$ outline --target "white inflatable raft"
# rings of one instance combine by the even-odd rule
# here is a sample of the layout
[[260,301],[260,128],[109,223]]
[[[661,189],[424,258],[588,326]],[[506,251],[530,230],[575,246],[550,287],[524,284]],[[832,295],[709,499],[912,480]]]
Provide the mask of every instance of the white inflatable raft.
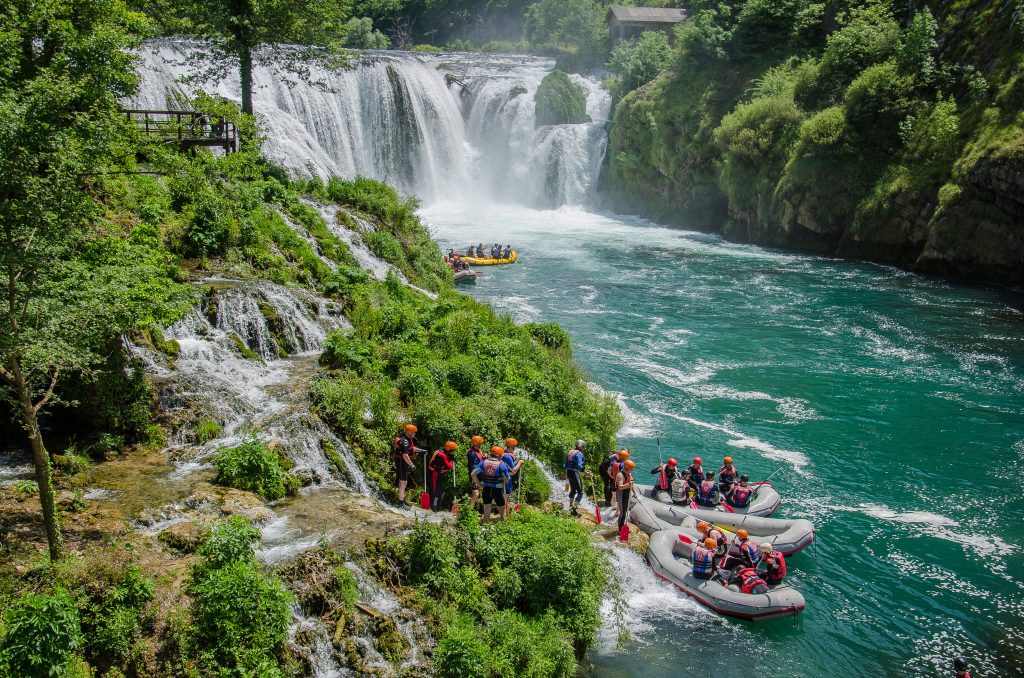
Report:
[[803,611],[805,604],[803,596],[796,590],[784,583],[770,589],[766,594],[747,594],[732,590],[716,580],[702,580],[694,577],[688,556],[684,554],[684,545],[672,530],[662,530],[652,534],[646,557],[656,576],[670,582],[683,592],[719,614],[754,621],[763,621],[796,615]]
[[[731,507],[731,511],[720,505],[718,508],[698,507],[698,510],[713,512],[718,511],[734,514],[768,517],[781,505],[781,497],[777,491],[769,485],[761,485],[747,507]],[[665,491],[655,493],[653,486],[643,485],[636,485],[637,491],[646,497],[671,505],[682,507],[682,504],[674,504]]]
[[751,538],[758,544],[765,542],[771,543],[775,549],[787,557],[811,545],[815,538],[813,523],[805,519],[780,519],[738,514],[732,514],[709,510],[692,509],[682,506],[667,505],[647,497],[635,496],[631,505],[629,519],[647,533],[652,534],[660,530],[674,530],[676,534],[682,534],[692,541],[697,541],[700,535],[696,528],[697,521],[705,521],[724,530],[731,543],[733,533],[740,529],[746,529]]

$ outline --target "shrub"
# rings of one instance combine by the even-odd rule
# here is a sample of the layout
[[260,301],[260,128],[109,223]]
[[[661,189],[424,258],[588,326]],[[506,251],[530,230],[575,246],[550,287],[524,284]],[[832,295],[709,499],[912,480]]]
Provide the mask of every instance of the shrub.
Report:
[[219,484],[256,493],[268,500],[275,500],[284,497],[287,493],[285,473],[276,454],[270,451],[262,441],[251,439],[236,447],[220,451],[214,460],[218,473],[215,481]]
[[259,543],[260,533],[248,520],[240,516],[233,516],[220,522],[213,527],[208,538],[200,548],[198,553],[203,559],[201,567],[205,569],[216,569],[231,563],[251,561],[254,557],[254,546]]
[[365,409],[366,397],[365,386],[360,382],[339,377],[335,379],[319,379],[313,382],[311,389],[311,399],[314,412],[328,422],[343,435],[357,436],[361,428],[363,413]]
[[78,608],[73,597],[64,589],[57,589],[50,593],[26,593],[15,599],[3,615],[3,635],[0,639],[0,668],[6,668],[9,675],[27,678],[47,678],[64,675],[76,652],[82,647],[84,640],[80,625]]
[[912,94],[913,82],[909,76],[901,75],[895,63],[891,61],[867,69],[852,82],[846,93],[845,106],[846,121],[851,131],[860,141],[874,150],[885,152],[891,152],[899,146],[899,124],[910,112],[914,102]]
[[544,346],[550,349],[556,349],[567,348],[571,346],[571,341],[567,332],[560,326],[556,323],[528,323],[522,327],[535,339]]
[[613,92],[620,98],[631,91],[647,83],[659,74],[669,64],[672,53],[667,35],[661,31],[644,31],[638,41],[622,41],[612,51],[608,66],[610,70],[618,76]]
[[556,69],[544,77],[535,94],[535,120],[537,126],[584,123],[592,121],[586,110],[586,95],[582,87],[571,80],[567,74]]
[[524,502],[534,505],[539,505],[547,501],[550,497],[550,486],[547,477],[534,460],[527,460],[521,470],[520,475],[520,481],[522,485],[522,494]]
[[218,422],[211,419],[205,419],[196,424],[193,430],[196,444],[202,445],[218,437],[222,431],[222,425]]
[[434,653],[434,664],[442,678],[478,678],[486,675],[490,657],[490,649],[480,637],[470,616],[461,614],[446,626]]
[[447,379],[449,386],[457,393],[462,396],[471,396],[479,392],[481,387],[481,381],[479,371],[479,366],[476,360],[470,356],[460,355],[453,358],[448,362]]
[[321,364],[337,369],[345,369],[364,374],[370,370],[374,355],[374,344],[364,339],[357,337],[348,336],[345,332],[337,330],[330,333],[327,337],[320,360]]
[[426,367],[401,367],[396,384],[402,395],[402,399],[407,403],[414,403],[427,397],[435,392],[437,387],[434,378]]
[[203,570],[190,584],[189,591],[194,599],[191,612],[197,639],[211,663],[221,668],[262,675],[278,675],[273,652],[276,647],[286,639],[290,618],[289,605],[292,598],[279,581],[264,574],[254,560],[229,562],[218,568]]

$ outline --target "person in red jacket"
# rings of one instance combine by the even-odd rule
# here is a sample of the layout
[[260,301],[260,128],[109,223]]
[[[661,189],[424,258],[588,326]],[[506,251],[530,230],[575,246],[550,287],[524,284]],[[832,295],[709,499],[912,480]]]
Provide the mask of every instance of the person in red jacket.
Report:
[[762,555],[761,560],[757,565],[757,569],[760,573],[763,565],[764,578],[770,587],[780,584],[786,575],[787,571],[785,559],[782,553],[773,549],[771,544],[764,542],[759,545],[759,549]]
[[953,662],[956,678],[971,678],[970,672],[968,672],[966,660],[962,657],[956,657]]
[[430,473],[429,493],[431,500],[431,510],[437,511],[442,509],[446,500],[449,483],[447,476],[454,468],[453,455],[458,446],[454,441],[447,441],[442,449],[435,450],[428,463],[428,469]]

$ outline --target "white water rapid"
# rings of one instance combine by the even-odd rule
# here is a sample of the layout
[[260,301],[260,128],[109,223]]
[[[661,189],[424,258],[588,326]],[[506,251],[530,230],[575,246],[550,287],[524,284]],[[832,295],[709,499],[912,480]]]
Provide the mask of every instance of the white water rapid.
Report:
[[[547,207],[585,204],[597,181],[606,148],[605,124],[610,115],[611,97],[595,79],[571,76],[585,90],[591,123],[535,127],[534,94],[543,77],[554,68],[554,60],[526,56],[459,54],[426,55],[392,52],[370,52],[356,55],[351,69],[330,73],[314,68],[310,80],[320,86],[293,82],[268,67],[255,68],[254,106],[266,139],[263,150],[271,159],[299,175],[350,178],[360,175],[382,180],[426,202],[474,196],[492,201]],[[129,105],[149,109],[180,108],[182,99],[193,91],[181,81],[190,72],[185,64],[193,42],[164,40],[149,43],[140,55],[140,92]],[[238,101],[240,97],[235,78],[201,85],[208,93]],[[445,74],[456,75],[467,87],[445,84]]]

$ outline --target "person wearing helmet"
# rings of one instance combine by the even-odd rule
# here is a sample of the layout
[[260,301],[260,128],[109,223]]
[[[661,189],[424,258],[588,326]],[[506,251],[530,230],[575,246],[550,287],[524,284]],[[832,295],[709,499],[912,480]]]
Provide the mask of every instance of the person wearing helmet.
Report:
[[493,446],[490,451],[490,456],[478,465],[473,474],[483,486],[482,498],[483,506],[483,522],[490,522],[492,513],[492,504],[496,504],[500,510],[500,520],[505,520],[507,514],[506,489],[506,484],[512,473],[502,459],[504,451],[500,446]]
[[719,490],[723,497],[727,497],[733,486],[736,482],[738,472],[736,468],[733,464],[733,460],[731,456],[726,456],[723,460],[723,465],[719,470],[718,474]]
[[691,488],[695,491],[704,478],[704,472],[702,468],[702,459],[699,457],[694,457],[692,464],[687,470],[690,475],[689,483]]
[[606,507],[611,507],[615,484],[615,479],[621,467],[622,462],[629,457],[629,451],[624,448],[618,452],[611,454],[603,460],[599,468],[600,473],[604,484],[604,502]]
[[518,482],[520,477],[520,471],[524,463],[524,459],[517,459],[516,452],[518,445],[518,440],[510,437],[505,439],[505,448],[503,451],[502,459],[509,468],[511,474],[507,484],[507,492],[511,493]]
[[716,556],[723,556],[723,561],[728,549],[728,543],[724,533],[721,530],[705,521],[699,521],[696,526],[697,530],[700,534],[700,540],[712,539],[715,543],[715,550]]
[[582,475],[585,469],[585,459],[583,451],[587,444],[581,439],[576,441],[576,447],[569,451],[563,464],[569,484],[569,505],[570,515],[579,516],[577,508],[584,495],[582,487]]
[[695,493],[694,499],[699,506],[708,507],[714,507],[719,503],[720,499],[718,491],[718,487],[714,480],[714,474],[711,470],[705,473],[704,480],[699,484]]
[[749,537],[748,530],[740,528],[737,532],[730,549],[738,552],[738,555],[730,555],[726,558],[724,566],[728,569],[732,569],[737,566],[741,566],[745,568],[752,568],[756,567],[761,558],[761,553],[757,545]]
[[959,656],[954,659],[953,664],[956,678],[972,678],[968,670],[966,660],[962,657]]
[[448,485],[446,476],[454,468],[454,452],[458,446],[454,441],[447,441],[443,447],[434,451],[429,460],[427,466],[430,473],[428,491],[430,496],[431,510],[436,512],[442,508],[446,498]]
[[393,442],[393,452],[397,478],[398,498],[400,504],[410,505],[405,498],[405,494],[408,483],[410,471],[415,468],[413,457],[417,452],[423,453],[426,451],[415,446],[415,437],[418,432],[417,426],[409,424],[404,427],[403,432],[395,436]]
[[672,483],[679,478],[677,463],[674,458],[670,458],[667,462],[660,464],[651,470],[651,474],[658,474],[652,493],[653,498],[664,503],[671,503],[672,499]]
[[781,583],[786,575],[787,571],[784,555],[781,552],[774,550],[772,544],[766,542],[759,544],[759,550],[761,555],[761,559],[756,569],[764,572],[764,580],[771,586],[775,586]]
[[481,447],[484,441],[483,437],[475,434],[471,439],[471,445],[467,452],[467,467],[471,485],[470,496],[470,509],[474,508],[480,494],[479,483],[472,472],[486,459]]
[[733,486],[730,492],[726,497],[727,503],[736,508],[744,508],[748,507],[752,498],[754,490],[749,484],[749,480],[748,476],[744,474],[739,477],[739,484]]
[[768,592],[768,585],[757,573],[753,567],[742,567],[732,574],[729,580],[729,584],[737,586],[744,594],[760,594]]
[[632,471],[635,467],[635,462],[629,459],[626,459],[622,461],[616,476],[615,485],[617,497],[618,519],[618,525],[620,532],[626,521],[633,487]]
[[692,571],[695,578],[703,580],[711,580],[715,573],[714,562],[714,557],[716,545],[713,539],[709,538],[696,544],[691,554]]

